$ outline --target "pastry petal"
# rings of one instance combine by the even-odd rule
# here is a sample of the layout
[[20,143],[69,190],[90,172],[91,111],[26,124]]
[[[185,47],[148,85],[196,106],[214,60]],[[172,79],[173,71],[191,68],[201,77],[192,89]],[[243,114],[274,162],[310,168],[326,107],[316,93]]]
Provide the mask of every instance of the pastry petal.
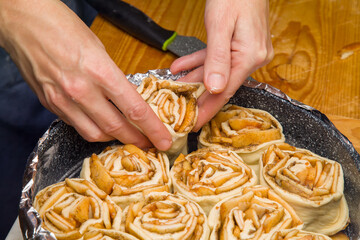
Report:
[[84,234],[83,239],[84,240],[137,240],[139,239],[131,235],[120,231],[108,230],[100,229],[93,227],[89,227],[89,231]]
[[328,236],[323,234],[296,229],[284,229],[286,230],[281,230],[277,231],[271,236],[269,240],[285,240],[283,239],[292,240],[330,240],[332,239]]
[[290,205],[280,198],[274,191],[269,188],[264,186],[258,185],[244,188],[242,194],[226,198],[215,205],[210,212],[208,219],[211,232],[210,240],[215,240],[220,239],[224,240],[233,239],[267,239],[276,231],[282,229],[289,229],[294,228],[301,229],[304,224],[302,222]]
[[179,194],[171,194],[166,192],[151,193],[146,196],[145,200],[133,203],[127,207],[124,211],[122,223],[122,230],[143,240],[157,239],[168,240],[185,240],[190,239],[207,240],[209,236],[209,230],[206,216],[205,214],[199,205]]
[[349,212],[346,200],[343,194],[344,186],[344,180],[342,167],[338,162],[319,156],[307,150],[294,147],[285,143],[270,146],[263,155],[261,161],[261,170],[260,183],[271,187],[275,191],[292,206],[303,221],[305,225],[304,230],[317,232],[328,235],[332,235],[342,230],[347,226],[349,219]]
[[193,128],[197,120],[198,114],[197,99],[205,90],[203,83],[189,83],[170,80],[162,80],[158,79],[152,75],[149,77],[144,79],[141,84],[137,89],[145,101],[148,103],[155,113],[165,125],[171,134],[173,143],[170,149],[166,152],[171,160],[173,156],[177,157],[178,153],[187,153],[187,135]]
[[83,179],[66,179],[65,181],[46,187],[37,194],[34,201],[34,206],[42,218],[42,227],[53,233],[57,239],[79,239],[85,234],[93,228],[100,230],[105,233],[109,231],[116,233],[120,231],[121,216],[122,212],[121,208],[115,204],[108,195],[91,182]]
[[132,144],[123,145],[109,146],[98,155],[94,154],[90,157],[84,160],[80,176],[85,179],[94,183],[107,194],[121,207],[124,208],[132,202],[137,201],[143,198],[143,194],[150,191],[170,191],[172,185],[169,176],[169,161],[165,153],[159,152],[154,149],[150,149],[146,152]]

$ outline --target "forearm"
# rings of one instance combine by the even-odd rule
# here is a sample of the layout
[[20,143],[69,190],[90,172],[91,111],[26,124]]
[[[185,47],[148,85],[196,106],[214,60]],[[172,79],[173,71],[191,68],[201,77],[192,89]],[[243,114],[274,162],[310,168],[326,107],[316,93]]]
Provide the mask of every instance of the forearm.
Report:
[[31,24],[35,25],[34,17],[40,17],[42,16],[41,12],[46,1],[32,0],[0,0],[0,43],[2,47],[6,47],[17,38],[14,36],[19,32],[23,31],[27,24]]
[[5,48],[6,36],[9,36],[9,33],[7,25],[7,21],[9,21],[9,11],[11,11],[11,9],[9,6],[10,1],[4,0],[0,0],[0,46],[4,48]]

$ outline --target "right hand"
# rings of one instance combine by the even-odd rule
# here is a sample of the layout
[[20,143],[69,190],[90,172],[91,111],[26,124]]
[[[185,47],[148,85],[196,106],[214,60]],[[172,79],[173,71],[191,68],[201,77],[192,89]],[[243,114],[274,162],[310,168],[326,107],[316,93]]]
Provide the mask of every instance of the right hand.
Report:
[[[82,137],[89,141],[106,141],[117,139],[124,143],[132,143],[142,147],[149,146],[151,141],[160,150],[167,150],[171,145],[171,138],[170,133],[148,105],[137,92],[135,87],[130,83],[107,54],[101,42],[81,20],[81,19],[59,0],[0,0],[0,43],[10,54],[12,58],[19,68],[24,78],[36,94],[43,105],[77,130]],[[129,121],[135,124],[140,128],[144,135],[135,127]],[[111,103],[109,99],[114,103],[116,107]]]
[[181,71],[195,69],[179,81],[192,82],[196,82],[203,81],[208,91],[203,94],[198,100],[199,112],[197,122],[192,131],[198,131],[206,123],[211,120],[236,92],[241,85],[250,74],[260,67],[270,62],[274,55],[268,21],[269,8],[267,0],[207,0],[205,11],[205,24],[207,32],[207,48],[186,56],[181,57],[173,62],[170,68],[171,72],[175,74]]

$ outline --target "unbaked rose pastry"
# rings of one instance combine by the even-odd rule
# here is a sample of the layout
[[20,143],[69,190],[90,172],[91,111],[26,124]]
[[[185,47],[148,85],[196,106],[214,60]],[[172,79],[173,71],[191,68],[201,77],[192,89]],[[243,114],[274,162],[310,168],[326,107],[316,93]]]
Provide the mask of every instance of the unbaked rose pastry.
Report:
[[171,181],[169,177],[169,162],[165,153],[158,152],[154,149],[149,149],[148,151],[144,151],[132,144],[128,144],[108,147],[98,155],[94,154],[90,157],[84,160],[80,175],[81,177],[94,183],[107,194],[123,209],[129,204],[134,201],[140,200],[143,196],[143,191],[169,191],[171,187]]
[[242,159],[234,152],[227,150],[211,150],[206,148],[202,148],[185,156],[181,154],[176,160],[170,172],[170,175],[173,183],[174,191],[182,194],[199,204],[204,210],[207,215],[212,207],[221,200],[227,197],[241,193],[242,189],[247,186],[252,186],[257,184],[257,177],[254,171],[244,163]]
[[208,219],[211,232],[210,240],[245,239],[268,239],[277,230],[294,228],[301,229],[303,225],[302,222],[290,205],[278,196],[274,191],[269,188],[264,186],[257,185],[250,187],[246,187],[241,195],[238,195],[224,199],[215,205],[210,212]]
[[317,232],[328,235],[332,235],[343,229],[347,226],[349,219],[349,212],[346,200],[343,194],[344,186],[344,181],[342,168],[340,164],[334,161],[319,156],[307,150],[296,148],[284,143],[270,146],[264,154],[261,160],[261,171],[260,182],[264,185],[268,185],[272,188],[285,200],[290,203],[305,224],[304,230]]
[[271,236],[269,240],[332,240],[331,238],[323,234],[316,233],[312,232],[305,231],[297,229],[284,229],[286,230],[281,230],[277,231]]
[[143,240],[151,240],[155,239],[168,240],[207,240],[209,236],[209,229],[206,215],[199,205],[192,201],[178,194],[173,194],[165,192],[160,193],[151,193],[146,196],[145,200],[130,204],[124,211],[122,219],[122,231],[129,233]]
[[82,239],[83,240],[137,240],[139,239],[131,235],[120,231],[108,230],[99,229],[93,228],[93,230],[91,230],[85,233]]
[[170,80],[160,80],[152,75],[149,77],[144,79],[141,84],[137,89],[143,98],[150,106],[167,128],[172,136],[172,147],[167,151],[170,159],[175,155],[175,159],[179,152],[187,154],[187,138],[188,134],[193,128],[197,120],[198,112],[197,103],[197,99],[205,90],[203,83],[189,83]]
[[199,147],[209,147],[223,149],[228,149],[234,151],[241,156],[245,163],[249,165],[258,173],[258,162],[264,150],[270,145],[275,143],[284,142],[285,138],[282,132],[282,125],[269,113],[262,110],[242,107],[229,104],[224,106],[210,122],[203,126],[199,138]]
[[42,190],[36,195],[33,206],[38,212],[42,219],[42,227],[55,235],[57,239],[80,239],[86,232],[94,230],[100,230],[106,233],[107,231],[116,232],[120,231],[121,216],[122,212],[121,208],[115,204],[107,194],[89,181],[82,179],[67,179],[64,181],[47,187]]

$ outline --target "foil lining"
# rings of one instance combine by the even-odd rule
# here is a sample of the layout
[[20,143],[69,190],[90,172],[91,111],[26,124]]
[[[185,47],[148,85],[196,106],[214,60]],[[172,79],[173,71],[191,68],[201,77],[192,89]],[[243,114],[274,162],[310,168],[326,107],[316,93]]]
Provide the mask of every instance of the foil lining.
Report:
[[[360,215],[358,211],[360,207],[360,156],[348,139],[340,133],[324,114],[311,107],[292,99],[279,90],[267,84],[258,82],[252,78],[248,78],[229,102],[240,106],[257,108],[270,112],[283,126],[287,142],[301,148],[306,148],[320,155],[341,162],[345,178],[345,195],[350,209],[350,223],[345,232],[350,239],[360,239]],[[54,235],[41,227],[41,218],[32,205],[33,200],[37,192],[47,186],[63,180],[69,177],[78,177],[83,159],[94,153],[100,153],[107,145],[117,143],[116,141],[104,143],[89,143],[82,139],[74,129],[60,120],[55,120],[40,140],[29,157],[23,180],[23,186],[19,209],[19,220],[24,239],[56,239]],[[161,79],[170,79],[177,80],[187,74],[187,71],[173,76],[168,69],[159,69],[127,76],[128,80],[138,86],[143,79],[151,74]],[[190,133],[189,138],[189,151],[196,150],[198,133]]]

